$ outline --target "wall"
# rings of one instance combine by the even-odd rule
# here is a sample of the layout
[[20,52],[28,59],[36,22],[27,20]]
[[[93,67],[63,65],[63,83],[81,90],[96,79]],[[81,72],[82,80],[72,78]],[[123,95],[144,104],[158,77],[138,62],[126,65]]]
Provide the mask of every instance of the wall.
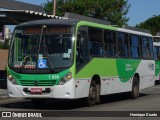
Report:
[[0,49],[0,70],[5,70],[8,62],[8,50],[6,49]]

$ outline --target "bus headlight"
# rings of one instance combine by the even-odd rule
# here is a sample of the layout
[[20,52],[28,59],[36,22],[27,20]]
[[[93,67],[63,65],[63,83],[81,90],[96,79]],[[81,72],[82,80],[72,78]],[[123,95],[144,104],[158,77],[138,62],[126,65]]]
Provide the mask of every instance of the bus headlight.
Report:
[[69,73],[61,79],[59,83],[59,85],[63,85],[67,82],[72,79],[72,75],[73,74]]
[[7,79],[12,83],[12,84],[17,85],[17,83],[13,77],[12,75],[8,75]]

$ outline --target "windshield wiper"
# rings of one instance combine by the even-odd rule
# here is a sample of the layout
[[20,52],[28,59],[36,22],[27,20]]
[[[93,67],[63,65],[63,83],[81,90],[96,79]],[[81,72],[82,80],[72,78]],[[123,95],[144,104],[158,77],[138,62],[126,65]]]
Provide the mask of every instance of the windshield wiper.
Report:
[[51,62],[50,61],[50,57],[51,56],[47,55],[47,59],[49,64],[49,67],[52,73],[54,72],[53,66]]
[[38,55],[39,55],[41,47],[42,36],[44,28],[46,28],[46,25],[43,25],[41,29],[40,40],[39,39],[38,50]]
[[45,54],[47,56],[47,60],[49,65],[50,70],[53,74],[54,68],[53,70],[53,65],[50,59],[50,54],[49,56],[48,50],[45,44],[45,38],[44,40],[44,44],[43,42],[44,46]]

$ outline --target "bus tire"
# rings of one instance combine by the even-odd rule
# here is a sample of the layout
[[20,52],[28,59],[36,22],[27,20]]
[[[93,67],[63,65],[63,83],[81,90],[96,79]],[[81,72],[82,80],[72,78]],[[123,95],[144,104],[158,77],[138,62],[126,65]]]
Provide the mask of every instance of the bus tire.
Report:
[[132,92],[131,90],[130,95],[131,99],[136,99],[139,95],[139,81],[137,77],[135,76],[134,76],[132,84]]
[[89,88],[89,94],[87,100],[88,107],[89,106],[93,106],[97,103],[100,103],[99,88],[100,89],[99,87],[101,86],[98,84],[97,85],[95,80],[92,80]]
[[99,104],[100,104],[100,84],[96,84],[97,93],[96,96],[96,103]]

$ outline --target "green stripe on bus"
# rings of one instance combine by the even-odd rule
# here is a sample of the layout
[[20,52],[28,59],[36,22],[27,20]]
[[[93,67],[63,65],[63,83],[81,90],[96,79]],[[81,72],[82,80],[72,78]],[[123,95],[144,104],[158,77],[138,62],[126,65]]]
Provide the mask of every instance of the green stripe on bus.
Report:
[[140,65],[141,60],[124,59],[105,58],[95,58],[87,64],[84,68],[77,73],[76,77],[77,79],[84,78],[92,78],[93,76],[93,75],[97,74],[101,77],[115,77],[115,76],[120,78],[121,82],[126,82],[130,80],[130,78],[134,76],[136,70],[137,70],[139,63]]
[[116,27],[114,27],[110,25],[105,25],[94,23],[84,21],[80,21],[79,23],[78,21],[77,28],[78,28],[82,26],[88,26],[98,28],[106,29],[110,30],[114,30],[115,31],[119,29]]
[[137,70],[139,63],[140,65],[141,60],[129,59],[117,59],[116,61],[118,73],[119,76],[121,81],[124,82],[126,82],[130,80],[130,77],[134,77],[132,76],[134,75],[136,70]]
[[108,59],[104,58],[95,58],[87,64],[82,70],[77,73],[76,78],[92,78],[94,74],[97,74],[101,76],[99,77],[105,77],[114,76],[118,76],[118,74],[116,64],[116,59],[111,59],[113,58]]
[[160,61],[156,61],[155,64],[156,62],[155,72],[156,77],[160,72]]
[[65,70],[59,73],[55,74],[23,74],[15,73],[14,71],[10,70],[10,74],[15,78],[16,82],[20,85],[22,85],[22,83],[28,83],[29,86],[29,81],[33,81],[37,80],[40,81],[45,80],[48,85],[49,82],[53,82],[54,79],[55,81],[54,85],[58,84],[61,79],[67,74],[68,74],[70,70],[68,69],[66,70]]

